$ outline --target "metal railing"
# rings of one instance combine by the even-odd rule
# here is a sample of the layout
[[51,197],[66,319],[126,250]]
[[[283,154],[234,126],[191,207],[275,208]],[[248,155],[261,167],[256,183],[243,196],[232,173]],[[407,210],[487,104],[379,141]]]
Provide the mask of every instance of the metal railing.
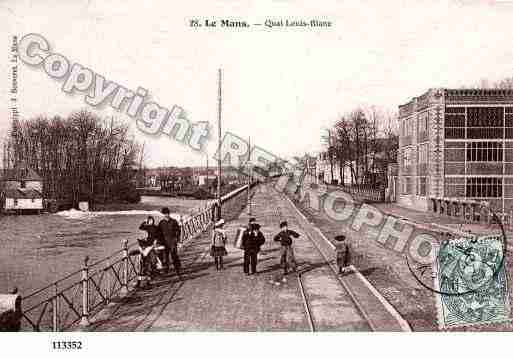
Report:
[[338,186],[331,185],[327,185],[330,187],[350,194],[357,200],[365,202],[379,202],[385,202],[385,187],[380,186],[362,185],[343,185],[345,186],[337,185]]
[[[100,311],[103,307],[119,297],[128,293],[131,286],[137,279],[140,269],[140,258],[139,253],[135,248],[139,244],[136,242],[129,244],[127,240],[123,240],[121,249],[104,258],[90,264],[89,257],[85,257],[82,268],[63,277],[58,280],[23,297],[23,306],[22,317],[21,330],[28,331],[62,331],[69,330],[77,326],[88,326],[90,322],[90,317]],[[187,242],[206,230],[212,222],[215,201],[212,201],[184,220],[180,220],[181,233],[179,243]],[[230,192],[221,198],[222,203],[247,189],[247,185]]]
[[130,285],[137,277],[139,270],[139,260],[138,255],[130,255],[129,249],[138,243],[129,244],[125,239],[120,250],[103,259],[90,263],[89,257],[85,257],[82,268],[28,295],[23,297],[24,307],[29,307],[23,310],[22,317],[21,329],[29,331],[62,331],[67,330],[78,324],[82,326],[88,326],[90,316],[97,312],[114,298],[127,293]]

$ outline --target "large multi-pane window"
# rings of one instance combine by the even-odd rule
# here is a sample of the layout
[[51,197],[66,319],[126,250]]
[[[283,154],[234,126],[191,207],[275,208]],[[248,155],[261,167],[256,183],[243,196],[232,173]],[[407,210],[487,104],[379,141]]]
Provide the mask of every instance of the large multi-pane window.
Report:
[[502,197],[502,179],[495,177],[467,177],[466,182],[466,198],[475,198]]
[[505,110],[505,138],[508,139],[513,139],[513,107],[507,107]]
[[450,139],[461,139],[465,138],[465,107],[447,107],[445,110],[445,138]]
[[486,142],[471,142],[467,143],[466,151],[466,155],[467,161],[488,162],[503,162],[503,148],[501,142]]
[[501,107],[467,107],[467,138],[472,139],[503,139],[504,113],[504,109]]
[[[465,107],[447,107],[445,110],[445,138],[450,139],[502,139],[504,135],[504,107],[467,107],[465,111]],[[507,124],[513,122],[513,112],[508,107],[506,110],[506,137],[513,134],[513,126],[510,132]]]

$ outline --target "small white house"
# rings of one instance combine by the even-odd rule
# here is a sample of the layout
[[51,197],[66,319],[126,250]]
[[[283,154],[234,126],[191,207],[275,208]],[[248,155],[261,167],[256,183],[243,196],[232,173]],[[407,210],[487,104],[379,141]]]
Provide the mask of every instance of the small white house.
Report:
[[217,177],[214,175],[198,175],[198,185],[201,186],[210,186],[215,182]]
[[24,210],[34,210],[39,211],[44,208],[42,190],[42,178],[33,170],[25,166],[19,168],[3,170],[3,174],[1,180],[1,185],[0,202],[2,210],[10,212],[11,211],[20,212]]

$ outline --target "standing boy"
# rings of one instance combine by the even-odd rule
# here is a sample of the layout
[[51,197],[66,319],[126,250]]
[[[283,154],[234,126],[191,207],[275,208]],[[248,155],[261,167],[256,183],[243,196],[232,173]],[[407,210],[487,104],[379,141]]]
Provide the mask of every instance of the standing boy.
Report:
[[338,274],[340,275],[344,273],[346,269],[350,262],[350,249],[348,244],[346,240],[346,235],[339,235],[335,237],[336,243],[335,248],[336,246],[337,265],[339,269]]
[[293,271],[296,271],[297,267],[295,259],[294,254],[292,243],[293,242],[292,238],[297,238],[300,236],[297,232],[288,229],[288,225],[286,221],[280,222],[280,232],[274,237],[274,241],[280,242],[281,246],[281,263],[283,266],[285,276],[288,272],[288,268],[290,264]]

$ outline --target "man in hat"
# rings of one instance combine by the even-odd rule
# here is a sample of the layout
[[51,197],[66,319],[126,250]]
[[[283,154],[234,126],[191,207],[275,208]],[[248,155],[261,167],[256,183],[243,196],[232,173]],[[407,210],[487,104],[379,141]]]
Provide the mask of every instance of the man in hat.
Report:
[[257,273],[257,268],[258,252],[260,251],[260,247],[265,243],[265,238],[263,234],[260,230],[260,225],[255,222],[254,217],[252,222],[250,218],[250,223],[242,238],[242,248],[244,251],[244,257],[243,268],[244,272],[248,275]]
[[159,222],[158,226],[161,233],[163,239],[163,243],[165,248],[163,252],[163,265],[165,270],[169,273],[170,268],[169,260],[170,256],[177,275],[180,275],[181,265],[180,260],[178,256],[177,247],[178,241],[180,237],[180,227],[177,221],[170,216],[170,212],[169,208],[165,207],[160,211],[165,217]]
[[293,240],[292,238],[298,238],[300,235],[296,232],[292,230],[288,229],[288,224],[285,220],[280,223],[280,232],[274,237],[274,241],[280,242],[281,246],[281,263],[283,266],[285,276],[288,272],[289,263],[292,267],[293,271],[296,271],[297,267],[295,260],[292,244]]
[[345,272],[347,266],[349,266],[350,258],[350,249],[348,244],[346,240],[346,235],[339,235],[334,237],[336,242],[335,246],[336,250],[336,257],[337,265],[339,269],[338,274],[339,272],[339,276]]

